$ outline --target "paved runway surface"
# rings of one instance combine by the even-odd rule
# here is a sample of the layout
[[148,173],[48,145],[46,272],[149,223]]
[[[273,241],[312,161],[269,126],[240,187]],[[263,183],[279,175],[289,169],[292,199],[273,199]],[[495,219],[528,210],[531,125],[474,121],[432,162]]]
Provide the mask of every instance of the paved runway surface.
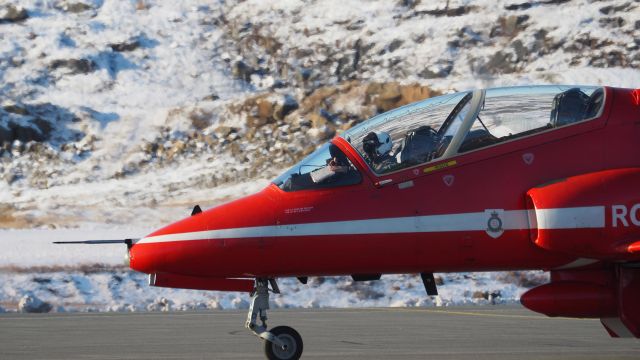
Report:
[[[276,310],[270,312],[270,325],[290,325],[297,329],[304,338],[304,359],[622,359],[640,359],[640,339],[610,339],[597,320],[565,319],[546,318],[518,307],[504,307],[500,306],[439,309]],[[263,355],[260,341],[242,328],[247,313],[236,311],[210,312],[70,314],[0,314],[0,359],[260,359]]]

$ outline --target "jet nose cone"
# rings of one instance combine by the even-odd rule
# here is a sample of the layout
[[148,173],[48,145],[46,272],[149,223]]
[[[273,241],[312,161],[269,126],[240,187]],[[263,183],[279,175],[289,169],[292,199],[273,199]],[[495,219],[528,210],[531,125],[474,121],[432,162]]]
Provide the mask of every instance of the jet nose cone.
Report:
[[263,250],[273,243],[272,227],[275,223],[272,188],[267,188],[262,192],[239,199],[202,212],[193,211],[193,215],[158,230],[141,239],[130,249],[130,265],[132,269],[147,273],[168,273],[192,276],[225,277],[240,277],[253,273],[257,266],[252,267],[246,263],[256,263],[261,257]]
[[198,213],[157,230],[139,240],[129,249],[128,255],[129,266],[134,270],[146,273],[165,272],[172,272],[182,261],[185,257],[185,249],[189,247],[190,239],[194,238],[195,235],[202,234],[207,230],[205,213]]

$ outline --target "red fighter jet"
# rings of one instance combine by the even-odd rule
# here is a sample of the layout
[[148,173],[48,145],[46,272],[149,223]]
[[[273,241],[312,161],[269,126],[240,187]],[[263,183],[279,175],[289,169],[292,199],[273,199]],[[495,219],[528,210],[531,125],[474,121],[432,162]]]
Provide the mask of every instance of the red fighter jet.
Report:
[[379,279],[382,274],[420,273],[428,295],[438,294],[432,273],[540,269],[551,272],[551,282],[528,291],[520,300],[526,308],[551,316],[599,318],[611,336],[640,336],[640,129],[640,90],[585,86],[527,86],[459,92],[431,98],[371,118],[337,136],[277,178],[261,192],[205,211],[196,206],[191,216],[156,231],[141,239],[88,241],[84,243],[126,242],[131,269],[149,274],[149,285],[178,288],[251,292],[253,298],[245,326],[263,340],[268,359],[298,359],[304,347],[299,333],[282,325],[268,330],[266,323],[270,291],[278,293],[277,277],[296,277],[304,284],[310,276],[351,275],[355,281]]

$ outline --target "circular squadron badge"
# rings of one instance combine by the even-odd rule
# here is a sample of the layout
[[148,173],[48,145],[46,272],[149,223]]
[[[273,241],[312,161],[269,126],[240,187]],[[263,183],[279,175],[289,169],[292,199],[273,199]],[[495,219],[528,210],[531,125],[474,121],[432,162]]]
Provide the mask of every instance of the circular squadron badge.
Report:
[[502,209],[488,209],[484,211],[487,216],[487,224],[486,233],[493,238],[497,238],[501,236],[504,232],[503,227],[503,222],[501,217],[505,211]]

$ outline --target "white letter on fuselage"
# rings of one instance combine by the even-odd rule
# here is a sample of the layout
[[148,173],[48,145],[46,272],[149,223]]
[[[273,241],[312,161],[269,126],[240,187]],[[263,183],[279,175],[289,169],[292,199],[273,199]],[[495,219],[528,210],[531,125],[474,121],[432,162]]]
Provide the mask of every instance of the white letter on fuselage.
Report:
[[617,227],[617,220],[619,219],[623,225],[623,226],[628,227],[629,225],[625,217],[627,214],[627,210],[626,206],[622,205],[613,205],[612,208],[612,217],[613,227]]
[[631,222],[636,226],[640,226],[640,220],[638,216],[639,216],[640,212],[640,204],[635,204],[631,209],[629,213]]

